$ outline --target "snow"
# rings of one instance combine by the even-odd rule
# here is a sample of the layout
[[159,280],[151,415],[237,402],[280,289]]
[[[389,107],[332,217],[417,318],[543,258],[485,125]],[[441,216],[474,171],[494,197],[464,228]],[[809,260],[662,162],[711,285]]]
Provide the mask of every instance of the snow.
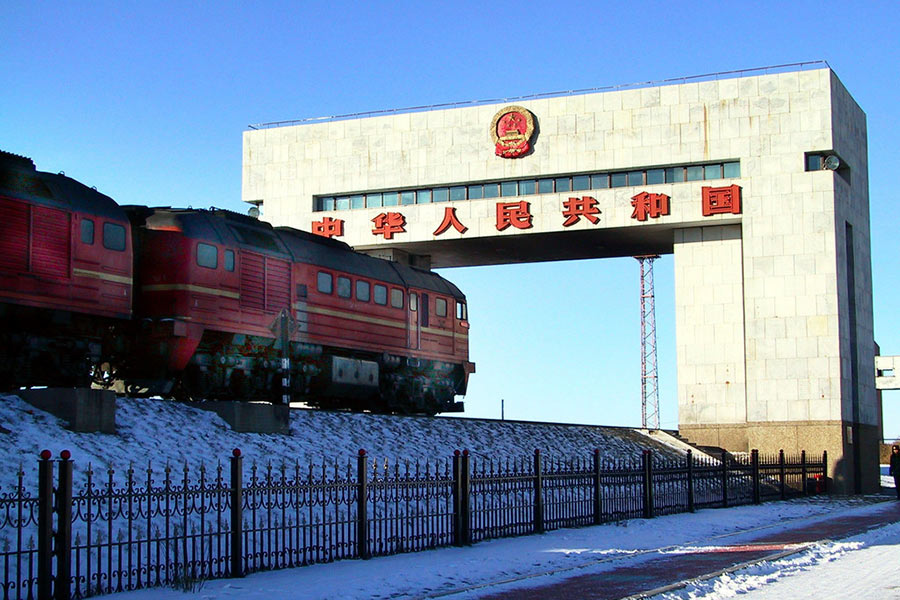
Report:
[[[76,485],[86,463],[123,470],[130,463],[187,463],[191,468],[224,460],[236,446],[253,462],[292,460],[319,462],[351,459],[360,447],[391,460],[447,459],[455,449],[468,448],[480,459],[530,455],[536,447],[556,456],[588,456],[592,449],[600,446],[608,459],[636,460],[641,446],[655,443],[630,430],[592,427],[547,427],[521,423],[391,417],[292,410],[290,436],[233,433],[213,412],[172,402],[118,399],[118,434],[75,434],[65,429],[61,421],[34,408],[15,396],[0,396],[0,459],[7,465],[21,464],[27,480],[34,477],[39,450],[70,450],[76,463]],[[221,598],[278,599],[477,598],[492,593],[554,583],[582,573],[603,573],[628,560],[645,560],[653,551],[678,552],[749,542],[754,536],[824,519],[879,510],[881,498],[812,498],[628,521],[480,543],[467,548],[450,548],[364,560],[351,560],[251,575],[241,579],[196,581],[194,597],[204,600]],[[900,524],[893,524],[851,539],[823,542],[778,561],[763,563],[657,596],[657,600],[746,598],[750,600],[774,598],[900,598]],[[183,590],[158,588],[116,595],[121,600],[184,599]],[[9,491],[16,481],[16,468],[0,469],[0,490]],[[677,454],[677,450],[658,445],[659,452]],[[882,483],[892,487],[893,479],[883,474]]]

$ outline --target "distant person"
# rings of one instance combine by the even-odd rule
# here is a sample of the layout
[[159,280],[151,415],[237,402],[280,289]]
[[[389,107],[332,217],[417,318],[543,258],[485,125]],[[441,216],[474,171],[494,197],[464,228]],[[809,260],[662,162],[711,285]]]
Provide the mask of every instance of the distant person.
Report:
[[892,448],[890,459],[889,474],[893,476],[898,499],[900,499],[900,446],[894,444]]

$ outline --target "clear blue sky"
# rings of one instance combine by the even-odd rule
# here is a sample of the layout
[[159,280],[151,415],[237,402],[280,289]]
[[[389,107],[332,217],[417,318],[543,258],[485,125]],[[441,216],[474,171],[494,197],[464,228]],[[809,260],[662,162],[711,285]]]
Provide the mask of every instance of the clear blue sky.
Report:
[[[895,166],[900,127],[897,98],[900,94],[900,3],[738,2],[341,2],[42,2],[6,0],[0,20],[0,148],[32,157],[41,170],[63,171],[124,203],[246,209],[241,200],[241,133],[252,123],[638,82],[819,59],[827,60],[868,116],[870,186],[876,338],[885,354],[900,354],[900,332],[897,327],[898,249]],[[472,358],[479,364],[465,402],[473,416],[499,416],[501,397],[506,399],[506,417],[626,425],[640,425],[639,265],[632,259],[444,270],[469,295],[472,326]],[[664,256],[656,265],[656,280],[662,425],[677,426],[672,259]],[[885,393],[885,434],[900,435],[900,392]]]

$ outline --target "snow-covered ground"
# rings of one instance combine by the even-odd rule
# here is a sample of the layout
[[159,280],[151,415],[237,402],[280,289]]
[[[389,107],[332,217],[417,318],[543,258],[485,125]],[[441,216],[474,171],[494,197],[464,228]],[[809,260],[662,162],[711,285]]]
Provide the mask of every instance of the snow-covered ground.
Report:
[[[414,598],[449,598],[472,599],[493,593],[560,582],[571,576],[611,570],[621,558],[664,546],[677,553],[680,547],[743,543],[764,532],[772,532],[842,514],[857,514],[878,510],[881,506],[864,500],[832,499],[807,499],[659,517],[651,520],[638,519],[615,524],[550,532],[546,534],[486,542],[466,548],[451,548],[361,561],[354,560],[251,575],[243,579],[204,581],[192,595],[198,599],[243,598],[250,600],[280,600]],[[899,597],[896,585],[900,568],[900,523],[852,539],[823,544],[777,562],[763,564],[661,596],[657,600],[748,598],[789,598],[793,599],[852,598],[878,599]],[[176,600],[185,598],[184,591],[162,588],[116,595],[117,600]]]
[[[16,480],[16,464],[21,464],[29,479],[35,475],[38,451],[48,447],[55,455],[67,448],[76,462],[76,481],[85,464],[123,469],[130,464],[187,463],[192,468],[225,460],[236,446],[252,461],[333,462],[350,460],[360,447],[389,460],[446,459],[457,449],[469,449],[479,459],[529,456],[537,448],[554,457],[588,456],[593,448],[601,448],[608,459],[637,460],[641,446],[655,443],[634,432],[615,428],[538,426],[512,422],[491,422],[292,411],[290,436],[233,433],[214,413],[176,403],[119,399],[117,435],[71,433],[57,419],[32,407],[15,396],[0,396],[0,465],[0,491],[9,491]],[[630,521],[477,544],[466,548],[451,548],[368,560],[351,560],[281,571],[255,574],[242,579],[197,582],[196,598],[301,599],[427,598],[432,597],[475,598],[501,590],[544,585],[575,575],[614,569],[617,560],[665,546],[676,552],[679,547],[746,542],[763,530],[769,532],[831,516],[879,510],[872,499],[812,498]],[[663,595],[660,600],[740,598],[899,598],[900,527],[898,523],[850,540],[825,543],[774,563],[765,563]],[[162,588],[117,595],[122,600],[185,598],[181,590]],[[676,455],[678,451],[656,444],[660,452]],[[893,485],[892,479],[883,475],[883,483]]]
[[[565,425],[553,426],[504,421],[477,421],[457,419],[375,415],[305,410],[291,410],[290,435],[234,433],[217,414],[191,405],[166,401],[119,398],[117,402],[117,435],[74,433],[64,428],[64,422],[12,395],[0,396],[0,465],[22,465],[29,478],[35,477],[40,450],[47,448],[55,455],[68,448],[75,463],[76,488],[89,463],[97,470],[111,467],[121,474],[131,463],[137,469],[150,463],[156,468],[168,463],[177,466],[187,463],[193,473],[202,464],[213,467],[217,461],[226,462],[234,448],[240,448],[247,464],[282,463],[345,464],[356,457],[359,449],[365,449],[372,458],[392,461],[433,461],[449,459],[455,450],[469,449],[475,460],[501,460],[528,459],[537,448],[549,459],[590,458],[594,448],[602,449],[604,459],[639,461],[642,448],[651,446],[664,455],[675,456],[680,452],[631,429]],[[15,468],[0,469],[0,492],[15,485]]]

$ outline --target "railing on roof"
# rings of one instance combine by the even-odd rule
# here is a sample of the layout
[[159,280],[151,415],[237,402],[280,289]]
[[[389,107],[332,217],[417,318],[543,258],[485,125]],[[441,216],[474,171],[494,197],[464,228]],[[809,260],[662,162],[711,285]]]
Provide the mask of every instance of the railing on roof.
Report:
[[580,95],[584,94],[681,84],[692,82],[712,81],[742,77],[752,74],[772,74],[831,67],[825,60],[818,60],[711,73],[652,81],[639,82],[573,90],[559,91],[507,97],[433,104],[391,109],[386,109],[327,116],[252,124],[248,125],[249,129],[256,130],[304,124],[336,121],[387,115],[412,113],[425,111],[521,101],[528,100]]

